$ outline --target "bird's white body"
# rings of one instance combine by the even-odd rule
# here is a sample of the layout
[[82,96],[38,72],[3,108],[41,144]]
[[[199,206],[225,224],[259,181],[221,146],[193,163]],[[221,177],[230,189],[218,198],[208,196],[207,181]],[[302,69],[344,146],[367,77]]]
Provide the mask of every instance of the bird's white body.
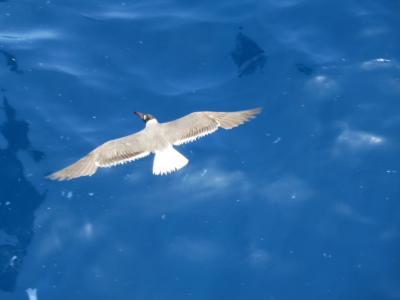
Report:
[[173,147],[160,133],[160,125],[155,118],[146,123],[145,132],[150,136],[156,141],[160,141],[158,148],[153,151],[154,155],[153,167],[152,172],[155,175],[164,175],[178,170],[186,166],[189,161],[188,159],[175,149]]

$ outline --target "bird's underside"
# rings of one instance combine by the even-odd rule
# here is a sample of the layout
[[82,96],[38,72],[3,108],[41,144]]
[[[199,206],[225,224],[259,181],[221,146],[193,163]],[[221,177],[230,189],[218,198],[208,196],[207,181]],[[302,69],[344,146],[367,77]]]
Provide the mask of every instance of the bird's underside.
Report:
[[199,138],[214,132],[219,128],[228,129],[234,128],[255,117],[262,110],[259,108],[254,109],[235,112],[195,112],[170,122],[164,123],[159,123],[152,117],[138,113],[142,119],[146,122],[146,128],[134,134],[117,139],[109,141],[96,148],[88,154],[73,164],[63,169],[48,176],[49,179],[58,180],[68,180],[83,176],[90,176],[94,174],[98,168],[110,167],[129,162],[142,158],[151,154],[155,154],[153,166],[153,174],[160,175],[171,173],[184,167],[189,162],[185,157],[172,147],[193,141]]

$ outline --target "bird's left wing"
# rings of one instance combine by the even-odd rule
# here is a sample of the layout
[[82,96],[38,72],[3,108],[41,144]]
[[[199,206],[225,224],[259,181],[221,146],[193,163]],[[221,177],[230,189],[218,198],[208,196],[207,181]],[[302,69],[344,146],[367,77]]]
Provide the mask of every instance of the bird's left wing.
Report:
[[48,176],[49,179],[58,180],[68,180],[83,176],[90,176],[94,174],[98,167],[108,167],[136,160],[144,157],[150,154],[150,152],[147,148],[143,135],[139,131],[139,133],[127,136],[122,138],[111,140],[96,148],[88,154],[73,164],[63,169]]
[[232,112],[210,112],[206,111],[202,112],[195,112],[173,121],[161,124],[163,134],[172,145],[179,145],[193,141],[199,138],[214,132],[220,127],[226,129],[231,129],[238,126],[251,119],[261,112],[261,108]]

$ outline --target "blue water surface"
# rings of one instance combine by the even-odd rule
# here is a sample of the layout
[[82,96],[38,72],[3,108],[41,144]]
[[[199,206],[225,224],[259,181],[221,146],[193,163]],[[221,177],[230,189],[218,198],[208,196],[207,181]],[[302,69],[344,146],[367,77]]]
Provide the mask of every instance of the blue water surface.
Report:
[[[358,299],[369,300],[400,299],[400,30],[400,2],[395,0],[307,0],[131,1],[1,0],[0,5],[0,300],[73,300],[248,299],[286,300],[299,299]],[[48,181],[45,176],[75,161],[101,143],[142,129],[144,124],[131,113],[137,111],[154,114],[160,122],[172,120],[193,111],[234,111],[262,106],[264,112],[251,122],[231,131],[221,130],[194,143],[184,145],[178,148],[190,161],[186,168],[167,176],[152,176],[152,157],[118,167],[99,170],[94,176],[65,182]]]

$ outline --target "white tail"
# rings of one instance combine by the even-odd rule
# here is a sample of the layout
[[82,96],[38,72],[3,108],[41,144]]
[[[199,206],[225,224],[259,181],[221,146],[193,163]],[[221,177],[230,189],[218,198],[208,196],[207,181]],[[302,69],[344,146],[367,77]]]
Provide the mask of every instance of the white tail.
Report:
[[170,173],[178,170],[184,167],[188,163],[188,159],[185,157],[171,146],[163,150],[159,151],[155,151],[155,155],[153,165],[153,175],[162,175]]

